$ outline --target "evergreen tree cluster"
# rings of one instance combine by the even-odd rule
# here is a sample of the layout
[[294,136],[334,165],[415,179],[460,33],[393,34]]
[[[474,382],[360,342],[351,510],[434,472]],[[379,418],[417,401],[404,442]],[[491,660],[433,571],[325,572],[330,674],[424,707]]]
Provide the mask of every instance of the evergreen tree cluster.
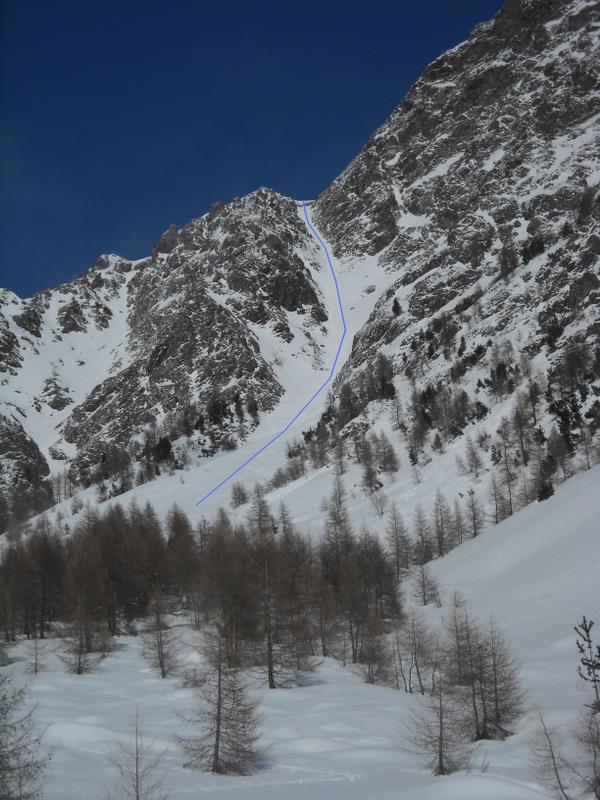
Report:
[[327,504],[327,522],[322,542],[318,546],[297,532],[284,506],[273,515],[259,486],[254,490],[245,525],[234,525],[224,510],[210,523],[204,520],[194,529],[183,512],[174,506],[162,526],[149,503],[141,510],[135,503],[125,510],[116,504],[102,515],[87,509],[70,535],[42,520],[22,535],[14,534],[0,565],[0,623],[7,643],[22,635],[33,639],[63,638],[63,656],[69,670],[77,674],[87,671],[110,649],[110,639],[122,633],[135,633],[143,622],[149,658],[163,677],[169,674],[169,614],[177,609],[190,612],[196,628],[218,623],[228,667],[250,666],[262,671],[271,689],[294,682],[303,671],[311,669],[316,655],[339,651],[347,640],[355,663],[359,662],[367,633],[390,617],[399,618],[398,577],[390,558],[376,536],[366,531],[356,535],[349,521],[343,485],[340,480]]
[[[260,485],[252,492],[244,524],[235,524],[223,509],[213,521],[202,520],[194,529],[183,511],[173,506],[162,525],[151,506],[113,507],[102,514],[85,509],[77,526],[66,536],[43,519],[19,535],[13,534],[0,565],[1,597],[0,620],[7,643],[25,634],[35,644],[48,638],[58,641],[66,669],[77,676],[90,670],[111,650],[115,635],[142,632],[146,657],[161,678],[180,673],[172,614],[185,614],[209,644],[204,649],[207,672],[181,675],[186,685],[198,688],[198,704],[189,721],[196,731],[179,739],[191,766],[221,772],[246,773],[258,767],[261,757],[257,733],[258,713],[240,669],[260,675],[268,688],[277,689],[296,684],[324,656],[333,656],[356,669],[367,683],[377,683],[424,696],[426,704],[415,722],[415,743],[429,756],[433,771],[442,774],[459,767],[473,740],[506,737],[522,703],[517,666],[494,623],[483,631],[458,599],[447,619],[444,638],[433,635],[416,609],[404,612],[401,587],[412,579],[416,603],[441,605],[438,589],[425,564],[478,532],[483,518],[474,493],[452,509],[439,490],[428,513],[418,506],[411,533],[395,505],[388,514],[385,545],[369,530],[356,531],[351,521],[342,475],[337,474],[331,495],[323,501],[323,534],[318,543],[298,533],[285,507],[273,514]],[[119,754],[121,782],[134,781],[138,768],[161,796],[153,774],[158,762],[137,731],[130,747]],[[248,491],[239,483],[234,490],[248,501]],[[134,753],[147,759],[147,773]]]
[[519,668],[501,632],[493,621],[484,629],[473,620],[461,598],[455,596],[452,608],[444,623],[445,635],[437,639],[418,616],[413,616],[403,635],[397,638],[394,654],[395,675],[405,691],[417,692],[423,696],[423,703],[413,715],[411,741],[436,776],[449,774],[467,766],[473,742],[489,739],[505,739],[511,732],[511,726],[523,710],[524,696],[520,683]]

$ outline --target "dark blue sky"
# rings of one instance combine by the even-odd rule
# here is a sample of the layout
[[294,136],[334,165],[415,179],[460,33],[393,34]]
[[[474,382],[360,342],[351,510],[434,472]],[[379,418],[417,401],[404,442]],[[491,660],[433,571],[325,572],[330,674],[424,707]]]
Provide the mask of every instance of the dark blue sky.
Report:
[[73,277],[91,264],[101,252],[116,252],[133,259],[147,255],[164,228],[203,214],[215,200],[227,201],[265,184],[297,198],[312,198],[330,183],[387,116],[425,66],[447,48],[463,40],[476,22],[492,17],[503,0],[440,0],[345,3],[324,0],[255,2],[188,0],[85,0],[0,0],[1,109],[0,282],[23,296]]

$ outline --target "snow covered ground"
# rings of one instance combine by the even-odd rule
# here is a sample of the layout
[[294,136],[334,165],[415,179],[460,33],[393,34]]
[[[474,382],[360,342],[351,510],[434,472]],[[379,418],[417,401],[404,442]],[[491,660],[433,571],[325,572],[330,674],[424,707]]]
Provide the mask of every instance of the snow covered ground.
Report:
[[[48,726],[47,739],[58,747],[47,776],[46,800],[94,800],[101,797],[113,774],[106,755],[120,737],[126,737],[138,705],[144,734],[166,749],[165,780],[172,800],[203,796],[272,800],[312,797],[337,800],[540,800],[551,796],[536,783],[528,747],[535,720],[531,711],[519,722],[517,734],[504,743],[490,742],[479,745],[470,772],[445,778],[434,778],[421,769],[419,757],[407,749],[409,712],[419,699],[391,689],[363,684],[357,676],[333,660],[324,661],[307,686],[271,692],[255,685],[261,697],[266,764],[258,774],[242,778],[212,776],[182,768],[183,756],[173,736],[187,730],[179,715],[189,713],[194,690],[180,688],[177,679],[158,679],[142,657],[140,637],[121,637],[114,652],[88,676],[66,675],[62,662],[52,653],[46,656],[47,669],[37,676],[27,676],[40,724]],[[600,609],[597,576],[600,571],[600,466],[571,479],[543,504],[535,503],[430,566],[440,583],[446,608],[455,589],[464,595],[472,612],[483,622],[493,613],[522,666],[529,705],[542,704],[549,722],[565,731],[575,721],[585,699],[577,673],[573,627],[584,613],[593,619]],[[27,644],[13,647],[11,671],[20,678],[27,674]],[[443,609],[427,609],[431,625],[443,614]],[[182,639],[191,639],[192,634],[183,630]]]

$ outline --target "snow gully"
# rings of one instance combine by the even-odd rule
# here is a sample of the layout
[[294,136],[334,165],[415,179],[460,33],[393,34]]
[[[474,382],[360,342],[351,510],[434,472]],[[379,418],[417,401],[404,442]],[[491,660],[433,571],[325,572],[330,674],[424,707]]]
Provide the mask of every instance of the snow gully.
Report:
[[307,226],[323,251],[327,261],[335,288],[342,326],[342,332],[334,359],[327,378],[297,412],[282,430],[240,464],[237,468],[227,475],[194,505],[199,506],[241,472],[252,462],[289,431],[299,418],[331,382],[339,359],[347,331],[346,323],[339,284],[332,260],[327,247],[308,217],[307,205],[303,203],[303,212]]

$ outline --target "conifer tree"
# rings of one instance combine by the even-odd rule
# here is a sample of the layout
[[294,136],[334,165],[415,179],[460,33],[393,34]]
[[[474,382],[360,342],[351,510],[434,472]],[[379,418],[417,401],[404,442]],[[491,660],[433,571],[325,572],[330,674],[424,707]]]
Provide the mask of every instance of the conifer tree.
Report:
[[167,800],[168,795],[165,791],[161,780],[157,773],[159,769],[164,752],[157,751],[152,742],[148,742],[144,737],[141,730],[138,711],[136,708],[133,730],[129,741],[125,744],[119,743],[118,747],[110,754],[110,761],[117,772],[118,776],[114,786],[106,793],[107,800]]
[[416,563],[420,565],[425,564],[433,558],[433,549],[431,539],[431,532],[425,511],[420,503],[415,508],[413,529],[415,538],[414,555]]
[[199,705],[193,717],[186,720],[199,729],[197,736],[178,738],[188,758],[186,766],[221,774],[248,774],[254,771],[260,762],[261,754],[258,744],[260,720],[257,711],[257,702],[249,698],[246,686],[238,670],[227,667],[225,657],[225,645],[218,631],[207,652],[209,670],[206,680],[199,690]]
[[362,478],[363,484],[370,493],[373,493],[379,486],[377,475],[377,470],[375,465],[375,461],[371,444],[368,439],[364,438],[362,442],[361,446],[363,473]]
[[433,635],[426,625],[421,613],[417,611],[412,611],[405,623],[395,637],[394,656],[394,665],[402,679],[404,689],[409,693],[425,694],[430,674],[434,665],[436,646]]
[[174,671],[176,664],[175,642],[173,633],[168,625],[167,616],[168,609],[166,598],[160,591],[156,591],[151,598],[148,610],[149,618],[146,630],[144,634],[144,644],[145,652],[153,668],[157,669],[161,678],[165,678]]
[[242,483],[238,481],[232,485],[231,496],[231,504],[233,508],[236,508],[247,503],[249,498],[248,493]]
[[502,739],[510,734],[509,726],[521,712],[524,698],[520,683],[519,669],[504,638],[492,619],[485,633],[472,619],[462,600],[455,596],[453,605],[445,620],[447,639],[445,644],[446,660],[446,678],[451,685],[462,692],[465,708],[469,710],[468,718],[469,734],[473,740],[497,738]]
[[467,511],[466,515],[467,521],[467,527],[471,538],[475,538],[482,531],[484,520],[484,515],[483,510],[474,489],[470,487],[467,494]]
[[584,614],[582,622],[575,626],[575,631],[577,635],[576,644],[580,657],[580,663],[578,667],[578,674],[580,678],[591,685],[594,693],[594,699],[591,707],[600,713],[600,643],[594,643],[592,636],[593,620],[587,620]]
[[33,710],[26,710],[26,697],[24,689],[14,688],[8,675],[0,672],[0,797],[4,800],[35,800],[42,797],[41,787],[43,772],[49,756],[43,752],[42,734],[35,732]]
[[394,448],[386,434],[382,432],[379,438],[380,444],[380,449],[381,465],[384,472],[389,473],[393,473],[397,471],[399,467],[399,460]]
[[454,506],[451,517],[450,524],[451,546],[455,547],[461,544],[464,540],[466,527],[464,515],[458,498],[455,498],[454,502]]
[[560,800],[571,800],[567,790],[565,774],[566,766],[558,742],[558,736],[556,731],[548,726],[541,710],[537,710],[539,722],[537,734],[532,740],[532,749],[537,775],[541,783],[554,790]]
[[483,644],[483,676],[484,689],[488,695],[488,701],[490,724],[492,735],[496,738],[503,738],[510,733],[509,726],[521,713],[524,701],[524,694],[521,687],[520,670],[502,633],[492,618],[489,624]]
[[364,680],[368,684],[384,683],[389,677],[391,665],[390,654],[383,622],[376,614],[370,614],[363,626],[362,640],[360,645],[359,660]]
[[466,468],[467,472],[477,479],[478,478],[483,466],[477,445],[473,441],[470,435],[467,433],[466,440]]
[[418,600],[423,606],[429,605],[433,605],[440,607],[441,603],[438,584],[424,564],[419,564],[416,569],[416,592]]
[[399,582],[402,572],[409,569],[411,561],[411,544],[407,529],[401,514],[396,505],[394,504],[389,512],[386,530],[386,542],[396,573],[396,578]]
[[497,432],[500,438],[501,461],[502,469],[503,483],[506,494],[506,510],[503,516],[508,516],[512,515],[514,510],[513,503],[513,490],[512,488],[515,477],[511,461],[512,434],[509,422],[507,418],[503,417]]
[[280,647],[278,624],[279,612],[277,590],[278,577],[277,528],[261,488],[256,487],[248,519],[248,523],[259,590],[260,615],[258,644],[256,653],[259,664],[265,669],[268,688],[273,690],[289,680],[284,648]]
[[600,800],[600,704],[598,704],[598,676],[600,668],[600,649],[593,644],[591,633],[593,622],[584,616],[582,622],[575,627],[577,648],[580,656],[578,671],[579,677],[591,686],[593,691],[591,702],[587,704],[574,732],[574,740],[575,748],[569,748],[568,755],[561,752],[561,744],[558,734],[547,725],[541,711],[539,711],[539,727],[537,740],[534,744],[534,753],[540,778],[554,789],[562,800],[573,800],[580,797],[592,797]]
[[470,757],[470,749],[464,738],[460,703],[453,695],[443,676],[443,669],[437,669],[432,694],[427,700],[423,700],[421,709],[412,714],[413,731],[410,740],[423,756],[435,776],[447,775],[467,767]]
[[450,533],[450,518],[451,514],[449,505],[443,492],[438,488],[435,493],[432,514],[432,519],[435,542],[438,556],[441,557],[448,551],[448,541]]
[[309,542],[299,535],[292,522],[286,507],[282,503],[277,521],[278,532],[277,551],[277,578],[275,586],[276,600],[276,648],[279,665],[278,683],[282,684],[296,682],[302,673],[311,671],[315,668],[313,623],[310,615],[311,593],[311,584],[314,556]]

